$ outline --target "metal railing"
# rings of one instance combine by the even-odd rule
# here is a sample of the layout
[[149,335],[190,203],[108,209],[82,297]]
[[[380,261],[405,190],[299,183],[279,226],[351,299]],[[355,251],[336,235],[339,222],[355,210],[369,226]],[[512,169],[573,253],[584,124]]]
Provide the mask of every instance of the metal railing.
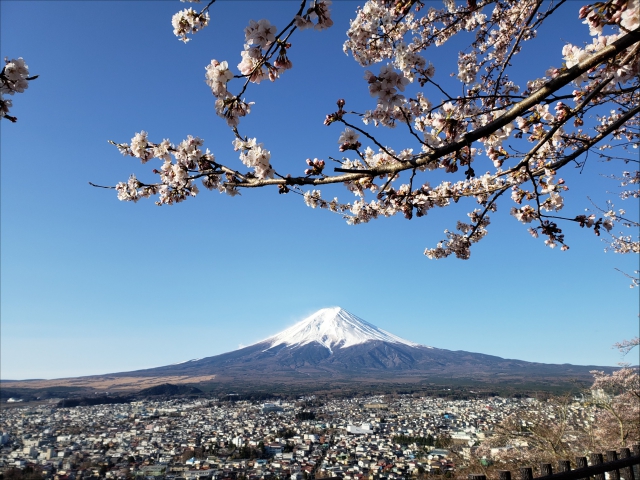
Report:
[[[577,468],[571,471],[571,461],[562,459],[558,463],[558,473],[554,473],[551,463],[540,463],[540,476],[534,477],[532,468],[528,467],[519,469],[519,480],[532,480],[536,479],[553,480],[588,480],[592,477],[596,480],[605,480],[605,473],[609,473],[608,480],[640,480],[639,475],[634,472],[634,466],[640,465],[640,444],[635,444],[632,451],[628,448],[621,448],[619,456],[617,450],[606,451],[606,463],[603,454],[597,453],[591,454],[588,462],[586,457],[576,457],[575,464]],[[499,470],[499,480],[512,480],[511,472],[507,470]],[[469,480],[487,480],[485,475],[469,474]]]

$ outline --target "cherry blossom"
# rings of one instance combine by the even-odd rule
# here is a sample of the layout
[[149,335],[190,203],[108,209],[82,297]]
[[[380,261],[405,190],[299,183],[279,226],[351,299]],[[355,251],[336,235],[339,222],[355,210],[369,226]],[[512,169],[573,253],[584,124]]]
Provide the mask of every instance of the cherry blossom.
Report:
[[299,14],[294,17],[296,27],[302,30],[309,28],[313,28],[317,30],[322,30],[329,28],[333,25],[333,20],[331,19],[329,6],[333,3],[329,0],[321,0],[319,1],[313,1],[304,15]]
[[[640,434],[640,427],[638,421],[638,412],[640,408],[640,376],[637,369],[623,363],[621,368],[609,375],[601,371],[592,371],[594,382],[591,387],[593,402],[598,408],[596,412],[596,421],[599,427],[596,434],[601,442],[606,443],[609,448],[625,447],[632,442],[635,442]],[[639,344],[637,338],[617,344],[621,351],[628,351]]]
[[[292,8],[290,20],[280,31],[268,19],[248,20],[238,63],[213,59],[205,68],[205,81],[213,94],[215,110],[233,131],[240,163],[219,163],[199,138],[189,137],[176,146],[166,139],[159,142],[143,131],[136,134],[129,144],[114,144],[125,155],[160,163],[153,171],[158,180],[146,183],[134,177],[115,186],[120,200],[134,201],[157,194],[159,204],[172,204],[197,195],[196,179],[206,188],[234,196],[242,189],[274,186],[279,194],[299,194],[308,207],[333,211],[354,225],[400,214],[408,219],[427,216],[431,209],[467,204],[468,218],[455,222],[455,230],[444,230],[444,239],[424,252],[428,258],[469,258],[473,246],[490,232],[490,216],[502,206],[535,237],[551,248],[568,249],[569,224],[607,239],[609,250],[619,253],[638,253],[637,224],[611,205],[585,214],[570,195],[570,182],[559,173],[569,165],[584,166],[589,153],[608,162],[637,165],[637,149],[640,142],[640,8],[638,0],[611,0],[583,5],[562,2],[556,6],[537,0],[506,1],[482,0],[445,0],[442,4],[383,0],[368,0],[354,13],[342,49],[366,70],[360,83],[372,102],[360,112],[347,110],[344,98],[323,118],[326,126],[340,125],[337,151],[344,155],[330,173],[327,156],[311,153],[287,174],[278,167],[290,163],[275,158],[258,139],[241,131],[241,120],[252,112],[251,89],[264,80],[277,81],[285,71],[296,69],[288,51],[297,37],[312,29],[321,31],[333,25],[329,1],[302,0]],[[542,24],[553,15],[571,15],[584,21],[584,41],[566,45],[545,53],[550,65],[546,71],[531,71],[529,79],[516,83],[512,68],[525,43],[535,39]],[[181,10],[173,18],[174,33],[184,42],[208,24],[212,1],[199,12],[192,9]],[[457,72],[443,72],[437,64],[437,49],[459,34],[471,41],[458,52]],[[638,198],[639,172],[622,167],[619,200]],[[410,140],[399,148],[382,143],[377,128],[402,128]],[[321,187],[333,184],[343,185],[351,201],[324,198]],[[452,90],[450,82],[458,82],[459,88]]]
[[269,151],[263,148],[263,143],[257,144],[255,138],[245,141],[238,139],[234,140],[234,150],[240,151],[240,159],[244,165],[254,168],[255,174],[259,179],[269,178],[273,178],[274,173],[269,162],[271,156]]
[[187,35],[196,33],[208,25],[210,19],[208,12],[200,13],[191,8],[185,9],[176,13],[172,18],[173,33],[181,39],[185,44],[191,40]]
[[227,61],[219,62],[213,59],[209,65],[205,67],[206,71],[205,77],[207,85],[209,85],[215,98],[224,98],[231,95],[227,90],[227,84],[233,77],[233,73],[229,70]]
[[9,115],[10,108],[14,105],[11,99],[5,99],[3,95],[13,95],[16,93],[22,93],[29,87],[29,81],[36,79],[39,76],[29,76],[29,70],[22,57],[10,60],[5,57],[5,64],[0,73],[0,118],[5,118],[10,121],[15,123],[17,121],[16,117]]
[[265,19],[258,20],[258,22],[251,20],[249,24],[245,29],[245,45],[251,46],[252,45],[257,46],[261,49],[264,49],[274,43],[277,30],[275,26],[271,25],[269,21]]

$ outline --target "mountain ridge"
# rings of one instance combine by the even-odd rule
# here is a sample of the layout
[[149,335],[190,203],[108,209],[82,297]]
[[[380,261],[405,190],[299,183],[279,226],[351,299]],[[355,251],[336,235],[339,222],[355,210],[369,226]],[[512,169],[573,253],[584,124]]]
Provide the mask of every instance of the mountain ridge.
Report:
[[[107,388],[132,389],[136,386],[153,386],[165,383],[184,383],[231,388],[256,388],[293,385],[310,389],[323,385],[344,385],[350,388],[368,384],[404,384],[423,385],[432,381],[463,382],[493,384],[500,383],[512,385],[532,382],[549,385],[581,383],[585,385],[593,380],[591,371],[595,369],[611,372],[616,368],[591,365],[587,366],[550,364],[503,358],[497,356],[459,350],[453,351],[419,344],[384,331],[339,307],[332,307],[320,310],[292,326],[257,343],[222,354],[139,370],[58,380],[74,386],[89,385],[93,388]],[[42,381],[43,385],[53,385],[56,381]],[[27,388],[27,384],[17,383],[13,386]]]
[[558,378],[568,382],[573,380],[586,381],[593,379],[590,371],[596,368],[611,371],[612,367],[581,366],[566,364],[561,365],[532,362],[458,350],[454,351],[419,344],[386,332],[339,307],[322,309],[279,333],[246,347],[210,357],[182,362],[167,366],[114,374],[118,376],[164,376],[215,375],[216,381],[228,383],[249,382],[256,384],[291,383],[313,381],[341,381],[358,382],[381,381],[423,382],[431,378],[464,378],[487,382],[504,380],[517,381],[533,378]]

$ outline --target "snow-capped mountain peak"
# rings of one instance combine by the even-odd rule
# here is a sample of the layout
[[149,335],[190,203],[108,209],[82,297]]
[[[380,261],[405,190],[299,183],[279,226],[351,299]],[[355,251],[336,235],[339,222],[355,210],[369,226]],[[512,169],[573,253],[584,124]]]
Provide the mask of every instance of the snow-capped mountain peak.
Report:
[[320,310],[298,323],[274,336],[263,341],[269,344],[269,349],[279,345],[294,346],[300,346],[315,342],[319,343],[331,351],[335,348],[344,348],[372,341],[380,341],[407,345],[415,347],[420,345],[396,336],[377,327],[338,307],[333,307]]

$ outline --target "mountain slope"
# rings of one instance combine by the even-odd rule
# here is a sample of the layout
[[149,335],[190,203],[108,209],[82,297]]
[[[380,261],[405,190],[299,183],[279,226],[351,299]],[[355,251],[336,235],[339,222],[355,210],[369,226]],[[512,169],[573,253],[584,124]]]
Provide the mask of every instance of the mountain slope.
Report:
[[253,345],[224,354],[157,368],[116,374],[118,376],[135,376],[216,375],[216,382],[251,382],[257,384],[324,380],[373,381],[423,381],[431,377],[463,378],[490,381],[501,379],[514,379],[551,377],[569,379],[590,380],[593,366],[556,365],[528,362],[469,352],[445,350],[417,344],[384,331],[338,307],[321,310],[286,330]]

